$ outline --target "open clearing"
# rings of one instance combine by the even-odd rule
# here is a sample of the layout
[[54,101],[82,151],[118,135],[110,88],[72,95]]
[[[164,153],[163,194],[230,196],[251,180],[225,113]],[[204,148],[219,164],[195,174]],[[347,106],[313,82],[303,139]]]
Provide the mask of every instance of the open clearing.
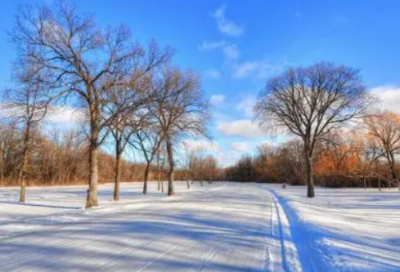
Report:
[[400,216],[398,211],[400,207],[400,193],[394,189],[379,193],[374,189],[317,189],[317,199],[306,199],[304,187],[290,187],[283,189],[277,185],[247,184],[218,182],[201,187],[196,182],[190,191],[186,189],[186,184],[177,182],[177,196],[167,197],[156,191],[156,183],[151,183],[149,196],[142,196],[140,183],[126,183],[122,185],[122,202],[112,202],[112,185],[100,186],[100,208],[89,210],[82,209],[86,193],[84,186],[62,187],[28,188],[27,204],[23,205],[15,202],[19,191],[15,188],[0,189],[0,271],[234,271],[400,271]]

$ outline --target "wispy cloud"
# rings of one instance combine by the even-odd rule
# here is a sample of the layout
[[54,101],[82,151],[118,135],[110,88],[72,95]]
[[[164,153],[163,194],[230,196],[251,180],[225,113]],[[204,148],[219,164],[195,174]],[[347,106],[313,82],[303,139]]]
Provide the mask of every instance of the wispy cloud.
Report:
[[83,121],[86,117],[83,111],[71,107],[65,106],[61,107],[53,107],[48,111],[48,115],[46,116],[46,120],[51,123],[55,124],[62,125],[74,126]]
[[217,121],[217,131],[222,134],[228,136],[239,136],[244,138],[253,139],[259,138],[263,136],[265,134],[256,123],[246,119],[238,119],[240,120],[226,121]]
[[244,29],[243,27],[236,24],[232,21],[226,18],[225,11],[226,13],[226,6],[224,5],[220,7],[211,15],[216,19],[216,20],[219,31],[224,34],[230,36],[236,36],[236,37],[240,36],[244,33]]
[[215,95],[211,95],[210,102],[212,105],[216,105],[221,103],[225,101],[225,96],[222,94],[213,94]]
[[210,69],[205,71],[204,70],[203,75],[206,79],[207,78],[217,79],[221,77],[221,73],[218,70],[214,69]]
[[216,152],[220,151],[220,148],[217,142],[213,141],[205,140],[184,140],[182,143],[183,146],[186,151],[193,151],[202,150],[212,152]]
[[224,41],[203,41],[198,47],[199,51],[211,51],[216,49],[223,48],[226,44],[226,42]]
[[238,59],[240,54],[239,51],[238,46],[237,48],[236,44],[231,44],[223,47],[223,53],[225,57],[226,60],[230,61]]
[[243,97],[241,101],[238,105],[237,103],[236,110],[237,110],[241,112],[247,117],[251,118],[254,116],[254,112],[253,109],[256,102],[256,97],[252,95],[248,95],[244,97]]
[[236,142],[231,144],[231,147],[234,151],[244,153],[244,152],[248,152],[250,149],[250,145],[246,142]]
[[283,70],[287,64],[285,62],[280,64],[274,64],[267,61],[261,60],[251,61],[239,62],[232,65],[233,73],[233,77],[240,79],[252,76],[263,79],[268,77]]

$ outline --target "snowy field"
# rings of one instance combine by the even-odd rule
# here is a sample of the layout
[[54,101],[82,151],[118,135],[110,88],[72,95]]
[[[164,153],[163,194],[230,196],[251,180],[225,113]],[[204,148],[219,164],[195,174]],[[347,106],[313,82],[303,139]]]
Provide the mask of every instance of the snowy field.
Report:
[[86,186],[63,187],[28,188],[26,204],[22,205],[16,202],[19,191],[15,188],[0,188],[0,271],[234,271],[400,271],[400,194],[397,190],[378,192],[372,189],[317,189],[317,199],[306,199],[304,187],[290,187],[283,189],[277,185],[246,184],[218,182],[201,187],[196,182],[189,191],[184,183],[176,183],[177,196],[167,197],[156,191],[156,184],[151,184],[149,196],[140,195],[142,183],[122,184],[121,202],[112,202],[112,185],[100,186],[100,208],[83,210]]
[[288,187],[282,190],[280,186],[275,186],[274,191],[289,220],[293,241],[297,248],[299,257],[304,271],[386,271],[400,271],[400,192],[396,189],[385,189],[381,192],[376,189],[338,189],[316,188],[317,197],[313,199],[307,199],[305,195],[306,187]]

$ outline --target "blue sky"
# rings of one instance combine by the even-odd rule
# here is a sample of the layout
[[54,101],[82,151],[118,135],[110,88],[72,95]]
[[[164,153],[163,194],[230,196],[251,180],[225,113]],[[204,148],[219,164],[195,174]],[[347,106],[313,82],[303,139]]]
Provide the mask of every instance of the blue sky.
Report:
[[[392,0],[369,1],[365,0],[341,1],[316,0],[312,1],[266,0],[262,1],[160,0],[137,0],[133,1],[115,0],[89,0],[85,1],[73,1],[81,12],[94,14],[98,24],[105,26],[123,23],[130,27],[135,38],[143,43],[154,37],[162,46],[172,46],[176,51],[174,62],[184,68],[191,68],[202,74],[204,91],[212,103],[213,118],[209,128],[215,142],[213,149],[224,165],[232,163],[243,153],[252,152],[258,143],[275,141],[263,134],[252,120],[252,106],[268,77],[275,75],[289,66],[308,65],[320,61],[331,61],[360,69],[366,84],[370,90],[382,99],[381,107],[397,110],[400,106],[400,1]],[[11,29],[19,4],[35,2],[39,4],[51,0],[23,1],[0,1],[0,89],[9,84],[11,62],[15,56],[14,46],[7,41],[6,31]]]

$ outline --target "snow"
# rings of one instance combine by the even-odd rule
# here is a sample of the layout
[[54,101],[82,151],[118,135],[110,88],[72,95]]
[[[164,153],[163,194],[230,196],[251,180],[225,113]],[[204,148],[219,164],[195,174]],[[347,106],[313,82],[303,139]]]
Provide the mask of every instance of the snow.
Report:
[[58,187],[28,188],[28,203],[24,205],[15,202],[18,195],[17,188],[0,189],[0,271],[202,271],[301,271],[296,250],[291,241],[289,225],[281,207],[267,187],[256,184],[235,184],[222,182],[204,185],[194,184],[191,190],[186,190],[186,183],[176,183],[177,196],[167,197],[156,191],[156,184],[152,183],[150,187],[151,194],[144,196],[140,194],[142,184],[127,183],[122,185],[122,202],[112,202],[112,185],[100,186],[100,207],[92,210],[81,209],[85,199],[85,187]]
[[305,186],[284,188],[279,185],[217,182],[202,187],[196,183],[188,191],[185,183],[176,182],[176,196],[168,197],[156,190],[156,183],[151,183],[149,188],[150,194],[145,196],[141,194],[141,183],[123,183],[121,189],[121,202],[112,202],[112,184],[102,185],[99,189],[100,207],[88,210],[83,209],[86,193],[86,186],[28,188],[26,205],[18,203],[18,188],[0,188],[0,271],[173,271],[286,271],[400,271],[400,191],[386,189],[379,193],[377,189],[337,189],[317,188],[317,197],[311,200],[305,197]]
[[298,187],[289,186],[285,190],[280,186],[272,186],[271,190],[278,199],[289,220],[293,241],[297,248],[304,272],[306,271],[400,271],[400,192],[396,189],[385,189],[381,192],[376,189],[339,189],[317,188],[317,197],[312,199],[305,197],[306,188],[302,186]]

